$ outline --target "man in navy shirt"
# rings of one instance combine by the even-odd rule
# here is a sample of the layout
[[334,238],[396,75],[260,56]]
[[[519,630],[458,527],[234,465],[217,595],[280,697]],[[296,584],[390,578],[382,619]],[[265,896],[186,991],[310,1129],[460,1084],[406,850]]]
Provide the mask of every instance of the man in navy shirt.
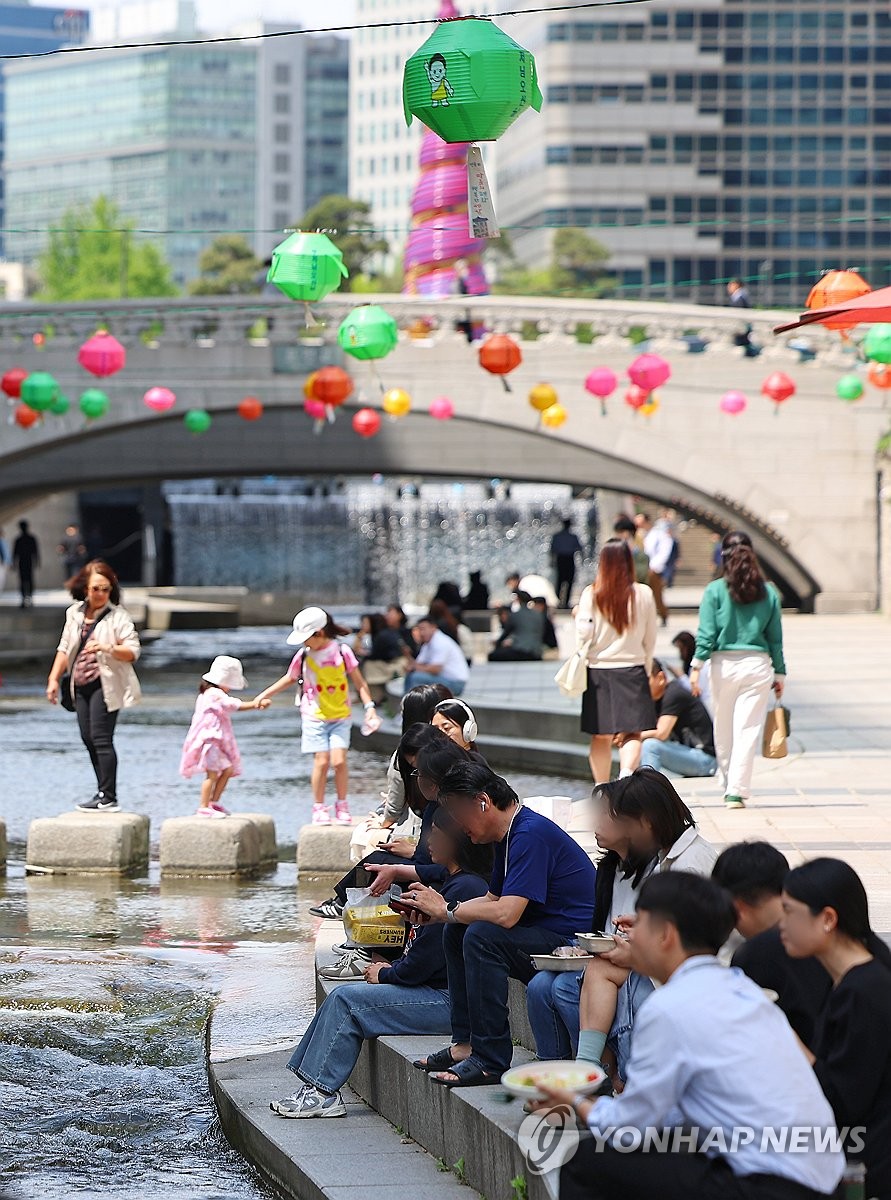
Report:
[[415,1064],[431,1073],[435,1082],[450,1086],[472,1086],[497,1082],[511,1062],[512,1046],[508,1015],[508,982],[511,976],[526,984],[535,972],[530,955],[549,953],[592,925],[596,871],[586,853],[557,824],[521,806],[515,791],[483,763],[469,761],[455,764],[442,780],[439,798],[473,842],[495,844],[494,868],[487,895],[474,900],[447,903],[434,891],[412,884],[407,895],[430,919],[446,923],[443,942],[447,962],[453,1044]]

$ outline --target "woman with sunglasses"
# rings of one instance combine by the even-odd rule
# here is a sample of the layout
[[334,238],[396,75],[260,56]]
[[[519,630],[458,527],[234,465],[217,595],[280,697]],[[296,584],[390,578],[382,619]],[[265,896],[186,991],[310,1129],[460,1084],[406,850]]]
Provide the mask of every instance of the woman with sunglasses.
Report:
[[94,811],[114,811],[118,810],[117,789],[117,756],[112,741],[119,711],[138,703],[141,693],[133,665],[140,655],[139,637],[129,613],[120,605],[120,587],[115,571],[102,560],[93,560],[85,565],[66,585],[75,602],[67,610],[62,634],[46,685],[46,699],[53,704],[59,703],[62,677],[67,672],[66,688],[74,704],[81,736],[89,754],[97,782],[97,794],[77,805],[78,809]]

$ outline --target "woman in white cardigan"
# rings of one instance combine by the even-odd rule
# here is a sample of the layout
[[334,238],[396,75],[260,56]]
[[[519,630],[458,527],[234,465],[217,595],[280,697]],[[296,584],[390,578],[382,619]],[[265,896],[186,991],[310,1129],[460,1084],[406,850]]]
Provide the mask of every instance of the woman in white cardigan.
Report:
[[601,550],[595,582],[583,591],[576,614],[578,646],[589,643],[587,688],[582,703],[581,730],[591,736],[589,759],[595,785],[609,782],[614,740],[620,747],[620,773],[627,776],[639,762],[641,730],[653,728],[655,709],[648,685],[656,636],[656,608],[651,588],[635,582],[633,558],[627,542],[618,538],[607,541]]
[[75,706],[81,737],[88,751],[97,781],[97,794],[77,805],[82,810],[117,811],[117,755],[112,741],[119,710],[138,703],[141,693],[133,665],[140,655],[139,637],[129,613],[120,605],[120,586],[114,570],[101,560],[93,560],[69,581],[68,588],[75,602],[67,610],[62,634],[47,682],[46,697],[51,704],[59,703],[61,678],[67,672],[66,686]]

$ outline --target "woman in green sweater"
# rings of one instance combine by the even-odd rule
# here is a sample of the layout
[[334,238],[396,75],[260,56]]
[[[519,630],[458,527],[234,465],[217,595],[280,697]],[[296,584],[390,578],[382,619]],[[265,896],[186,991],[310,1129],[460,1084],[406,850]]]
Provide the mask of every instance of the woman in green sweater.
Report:
[[702,664],[711,659],[711,689],[714,707],[714,733],[718,771],[724,782],[726,807],[743,808],[750,794],[754,760],[759,747],[771,690],[779,700],[783,693],[786,668],[783,655],[780,596],[776,588],[765,580],[747,533],[733,532],[724,537],[721,549],[723,576],[707,585],[700,607],[696,651],[690,675],[691,691],[700,696],[699,675]]

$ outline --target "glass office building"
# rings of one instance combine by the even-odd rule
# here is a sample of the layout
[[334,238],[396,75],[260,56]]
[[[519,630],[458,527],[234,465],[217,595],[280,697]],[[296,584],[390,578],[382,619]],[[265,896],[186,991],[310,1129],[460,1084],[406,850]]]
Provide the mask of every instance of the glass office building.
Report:
[[650,4],[572,14],[522,15],[504,24],[510,34],[535,51],[546,102],[540,117],[522,117],[498,143],[498,212],[503,225],[519,227],[512,237],[518,255],[533,264],[548,261],[552,227],[583,226],[612,250],[611,267],[625,295],[708,302],[722,300],[726,278],[738,274],[750,281],[754,303],[798,306],[821,270],[831,267],[858,266],[874,288],[891,283],[891,5],[885,0],[652,0]]
[[332,36],[308,38],[308,50],[304,70],[305,111],[307,115],[304,133],[305,183],[304,207],[308,210],[326,195],[336,194],[347,195],[348,189],[349,44],[348,40]]
[[[56,49],[65,44],[76,44],[83,41],[89,29],[89,13],[82,9],[54,7],[32,7],[26,3],[14,4],[0,4],[0,56],[36,53]],[[6,224],[4,189],[2,177],[2,167],[5,139],[3,125],[4,120],[3,71],[0,65],[0,257],[5,257],[4,231]]]

